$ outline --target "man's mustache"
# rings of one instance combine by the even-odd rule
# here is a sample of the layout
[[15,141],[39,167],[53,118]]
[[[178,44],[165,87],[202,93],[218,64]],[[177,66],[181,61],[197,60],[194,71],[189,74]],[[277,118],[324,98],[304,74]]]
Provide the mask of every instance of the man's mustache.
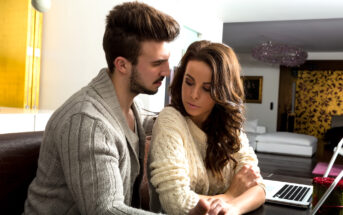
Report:
[[152,83],[155,83],[153,84],[160,82],[162,82],[164,78],[163,76],[161,77]]

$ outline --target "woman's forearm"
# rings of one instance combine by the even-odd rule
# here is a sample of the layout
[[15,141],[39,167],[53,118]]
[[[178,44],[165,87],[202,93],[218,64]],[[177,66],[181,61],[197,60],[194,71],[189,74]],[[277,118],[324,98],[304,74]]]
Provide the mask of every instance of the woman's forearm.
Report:
[[228,207],[227,210],[231,211],[234,207],[239,213],[239,214],[243,214],[253,210],[257,208],[262,205],[265,201],[265,193],[263,189],[263,188],[258,185],[255,186],[250,188],[239,196],[235,197],[228,192],[219,195],[209,196],[203,195],[199,195],[200,198],[205,200],[214,199],[219,199],[226,203],[228,203],[223,205],[223,207]]
[[265,202],[265,192],[261,186],[257,185],[253,187],[252,187],[245,192],[243,193],[239,196],[233,199],[229,202],[228,203],[233,205],[237,207],[239,210],[240,214],[243,214],[258,208],[260,206]]

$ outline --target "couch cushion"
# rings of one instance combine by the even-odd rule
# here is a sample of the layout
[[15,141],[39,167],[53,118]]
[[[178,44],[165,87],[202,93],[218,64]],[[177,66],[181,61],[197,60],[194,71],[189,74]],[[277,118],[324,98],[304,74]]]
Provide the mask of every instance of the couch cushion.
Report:
[[20,214],[23,212],[24,202],[27,196],[27,190],[29,185],[36,174],[39,151],[41,142],[42,142],[43,132],[31,132],[19,133],[1,134],[0,137],[0,212],[6,214]]
[[277,143],[281,143],[293,145],[311,146],[315,143],[317,143],[317,138],[313,136],[309,135],[295,133],[285,132],[275,132],[271,133],[268,133],[256,136],[256,141],[259,142],[264,142]]

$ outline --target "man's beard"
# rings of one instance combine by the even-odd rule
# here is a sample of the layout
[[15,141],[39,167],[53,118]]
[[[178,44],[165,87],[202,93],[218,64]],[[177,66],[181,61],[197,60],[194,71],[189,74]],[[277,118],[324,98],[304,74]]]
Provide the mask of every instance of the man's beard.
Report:
[[[139,81],[140,80],[141,80],[140,74],[139,74],[137,69],[134,65],[131,72],[130,83],[130,90],[132,93],[139,94],[145,94],[152,95],[157,93],[158,89],[154,90],[149,89],[142,85]],[[160,78],[153,83],[164,80],[163,79],[163,77]]]

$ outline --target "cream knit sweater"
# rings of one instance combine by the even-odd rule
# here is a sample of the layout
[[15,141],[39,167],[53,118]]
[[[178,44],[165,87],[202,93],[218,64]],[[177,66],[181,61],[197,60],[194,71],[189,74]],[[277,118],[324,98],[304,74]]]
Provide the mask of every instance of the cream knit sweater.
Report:
[[[235,173],[239,171],[243,165],[249,164],[257,167],[258,161],[253,149],[249,145],[248,140],[245,134],[241,133],[240,137],[242,146],[239,152],[235,153],[234,156],[238,163],[236,170],[233,172],[233,162],[231,162],[224,168],[224,180],[222,181],[215,179],[210,171],[206,169],[204,161],[206,153],[207,141],[206,134],[188,117],[182,116],[177,110],[172,107],[166,107],[160,114],[154,125],[149,155],[149,170],[148,174],[150,179],[151,199],[150,204],[153,211],[157,212],[161,210],[169,214],[187,214],[197,203],[199,199],[198,194],[207,195],[214,195],[224,193],[229,187]],[[263,183],[259,184],[264,187]]]

